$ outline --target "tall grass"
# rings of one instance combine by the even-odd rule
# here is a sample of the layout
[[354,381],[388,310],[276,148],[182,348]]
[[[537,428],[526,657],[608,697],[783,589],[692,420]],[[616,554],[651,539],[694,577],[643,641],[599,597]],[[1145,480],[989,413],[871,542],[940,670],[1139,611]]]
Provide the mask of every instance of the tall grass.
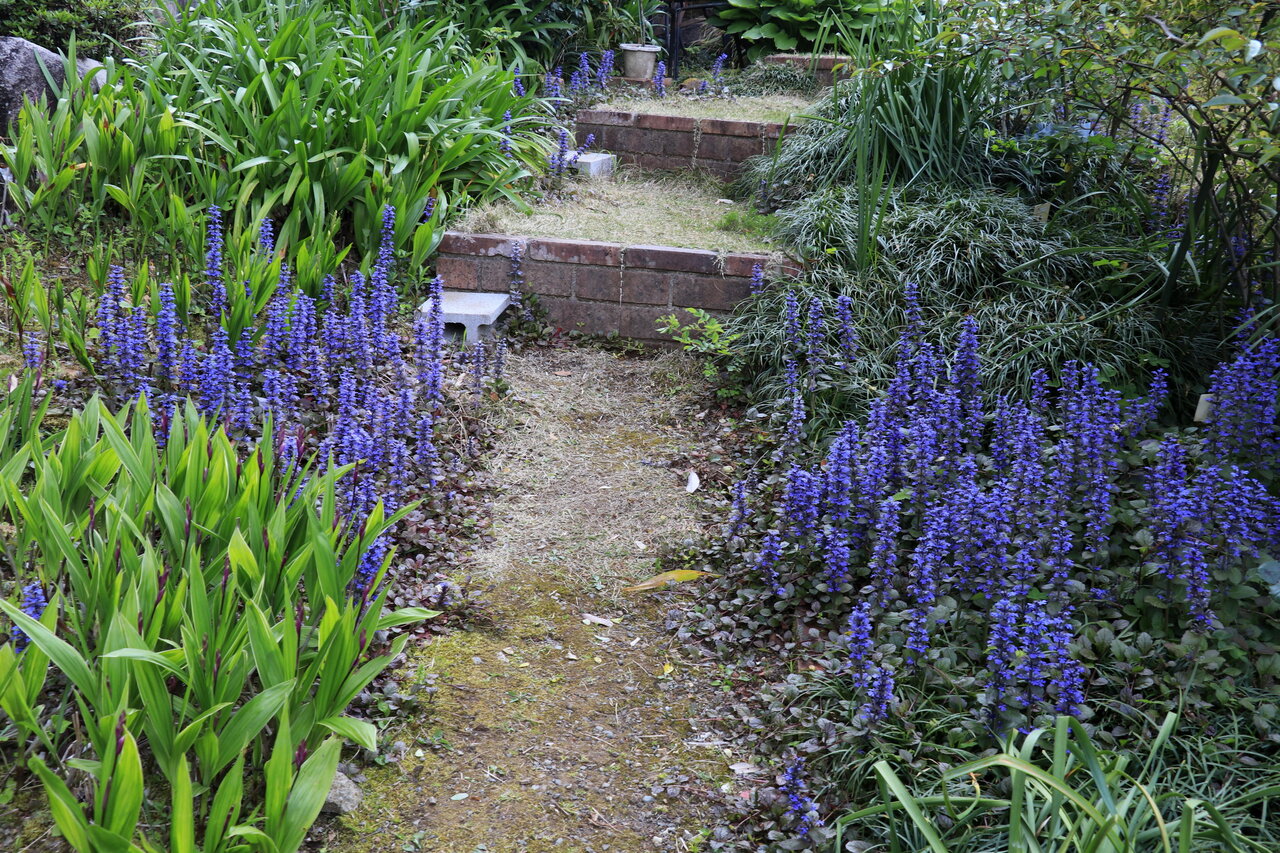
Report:
[[929,1],[918,9],[877,16],[864,31],[840,34],[840,52],[850,57],[847,80],[840,80],[806,117],[808,121],[789,134],[775,153],[750,161],[739,185],[752,194],[763,183],[773,199],[796,199],[813,190],[857,181],[860,158],[883,162],[887,177],[898,186],[926,180],[971,185],[984,180],[987,132],[996,118],[996,56],[989,51],[967,52],[959,48],[942,48],[943,18],[937,4]]
[[[1236,853],[1274,849],[1244,836],[1236,827],[1242,822],[1239,814],[1225,815],[1211,798],[1187,797],[1167,788],[1164,752],[1178,720],[1171,713],[1162,724],[1145,758],[1139,760],[1097,749],[1078,721],[1059,716],[1052,730],[1036,729],[1019,738],[1011,737],[1000,753],[945,770],[932,787],[901,776],[887,759],[875,763],[883,803],[846,814],[837,820],[836,849],[869,822],[878,824],[892,853],[909,850],[949,853],[1054,851],[1058,853],[1192,853],[1209,850]],[[1280,786],[1271,783],[1255,790],[1232,805],[1246,812],[1280,793]]]

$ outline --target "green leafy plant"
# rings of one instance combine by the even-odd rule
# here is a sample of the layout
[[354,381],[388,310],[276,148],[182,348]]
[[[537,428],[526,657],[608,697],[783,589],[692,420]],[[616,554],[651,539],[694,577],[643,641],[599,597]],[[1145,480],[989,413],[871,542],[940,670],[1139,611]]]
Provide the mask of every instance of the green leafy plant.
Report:
[[573,36],[581,16],[589,13],[594,4],[589,3],[569,8],[555,0],[501,0],[497,2],[480,4],[451,0],[407,0],[399,6],[405,18],[414,21],[450,21],[463,38],[468,48],[478,53],[491,52],[501,65],[517,65],[527,70],[538,65],[549,67]]
[[[685,308],[693,318],[689,323],[683,325],[675,314],[658,318],[658,331],[671,336],[672,340],[682,345],[686,351],[719,359],[734,359],[734,342],[740,337],[740,333],[730,332],[720,319],[703,309]],[[703,365],[704,375],[714,381],[719,375],[719,369],[715,360],[709,358]]]
[[[26,445],[8,447],[0,466],[0,509],[15,533],[5,543],[4,558],[49,597],[47,607],[33,615],[2,599],[0,607],[25,642],[0,646],[0,706],[31,753],[29,768],[43,782],[58,829],[78,853],[163,850],[166,839],[147,835],[146,825],[168,825],[168,850],[295,852],[325,798],[344,738],[374,749],[373,725],[342,715],[352,700],[401,651],[407,636],[380,653],[371,648],[375,632],[436,615],[419,607],[384,613],[386,559],[362,572],[363,547],[413,507],[384,518],[380,507],[367,519],[344,525],[338,515],[333,483],[346,469],[316,470],[277,458],[269,440],[246,453],[189,406],[159,435],[144,401],[113,416],[96,397],[57,434],[47,438],[28,427]],[[166,821],[145,818],[144,787],[160,779],[171,793],[172,813]],[[26,384],[6,400],[5,418],[38,422]],[[94,794],[83,808],[63,778],[72,769],[88,774]],[[68,753],[57,747],[72,731],[48,722],[69,716],[86,740]]]
[[540,100],[514,95],[511,71],[470,54],[463,39],[447,20],[397,26],[310,0],[304,3],[229,1],[214,15],[212,6],[165,25],[144,61],[107,64],[108,85],[95,94],[86,82],[70,87],[48,117],[34,108],[23,112],[10,145],[0,147],[0,160],[12,171],[17,188],[11,195],[23,218],[47,230],[86,209],[94,220],[106,214],[119,214],[143,230],[169,236],[173,253],[189,238],[192,213],[211,203],[238,211],[233,227],[244,232],[264,219],[273,220],[282,246],[312,238],[312,250],[337,236],[367,251],[386,203],[400,211],[394,243],[424,257],[439,239],[439,229],[420,223],[429,205],[435,205],[437,225],[453,205],[475,198],[505,197],[519,203],[518,182],[541,168],[550,143],[536,132],[546,123]]
[[1106,141],[1140,140],[1153,168],[1151,182],[1179,188],[1186,205],[1185,216],[1158,209],[1152,220],[1167,234],[1168,260],[1159,299],[1166,309],[1190,298],[1250,300],[1252,292],[1265,286],[1272,300],[1280,291],[1280,272],[1273,260],[1280,234],[1274,190],[1280,178],[1280,112],[1275,107],[1279,87],[1274,74],[1280,52],[1280,17],[1272,4],[1220,4],[1191,0],[1102,4],[1070,3],[1045,16],[1008,5],[970,31],[978,43],[1003,52],[1002,74],[1044,105],[1046,94],[1058,104],[1058,121]]
[[708,22],[750,43],[748,54],[753,59],[770,52],[811,51],[820,52],[835,45],[836,39],[831,31],[838,30],[851,33],[869,25],[875,15],[888,13],[895,4],[881,0],[731,0],[726,5],[716,9]]
[[81,55],[95,57],[125,55],[120,46],[137,38],[140,25],[145,19],[149,6],[137,0],[0,0],[0,36],[18,36],[55,52],[66,51],[74,39],[79,46]]

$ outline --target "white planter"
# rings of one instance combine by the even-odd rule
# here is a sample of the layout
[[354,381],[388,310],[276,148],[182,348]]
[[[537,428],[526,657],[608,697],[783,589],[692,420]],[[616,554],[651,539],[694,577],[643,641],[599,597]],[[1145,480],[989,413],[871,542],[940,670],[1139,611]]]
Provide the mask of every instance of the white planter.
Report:
[[635,79],[651,79],[655,73],[657,55],[661,50],[661,46],[644,44],[621,44],[624,77]]

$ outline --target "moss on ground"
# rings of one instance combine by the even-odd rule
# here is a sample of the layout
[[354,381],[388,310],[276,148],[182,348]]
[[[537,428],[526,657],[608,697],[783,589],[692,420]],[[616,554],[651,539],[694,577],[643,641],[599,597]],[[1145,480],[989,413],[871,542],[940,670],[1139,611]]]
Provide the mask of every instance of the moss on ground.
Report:
[[[661,781],[660,767],[698,767],[713,781],[723,774],[724,758],[682,745],[690,733],[688,700],[663,697],[658,684],[663,675],[663,656],[648,637],[633,645],[600,642],[596,636],[619,631],[582,623],[579,610],[562,595],[553,566],[542,581],[505,586],[494,592],[495,626],[448,635],[419,650],[410,665],[437,672],[440,695],[431,712],[391,735],[409,747],[403,760],[367,770],[365,807],[342,821],[343,831],[326,846],[333,853],[354,853],[385,848],[470,853],[482,842],[487,853],[555,851],[597,849],[606,842],[615,851],[653,850],[652,832],[609,819],[620,809],[649,808],[658,825],[689,805],[656,800],[647,806],[642,799]],[[645,704],[657,694],[666,706],[649,712]],[[622,619],[620,626],[645,615],[642,607]],[[637,727],[626,731],[618,724],[625,719]],[[695,832],[698,824],[677,825]]]

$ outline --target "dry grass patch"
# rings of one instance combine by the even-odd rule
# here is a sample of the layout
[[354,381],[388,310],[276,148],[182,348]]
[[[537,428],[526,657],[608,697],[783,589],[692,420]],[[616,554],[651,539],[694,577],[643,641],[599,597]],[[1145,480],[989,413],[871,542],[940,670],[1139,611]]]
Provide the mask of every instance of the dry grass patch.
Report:
[[572,238],[638,245],[644,244],[706,249],[721,252],[770,252],[773,247],[768,239],[752,234],[725,230],[717,226],[731,211],[743,214],[751,210],[751,203],[727,199],[723,185],[711,176],[691,172],[674,175],[657,175],[623,167],[613,181],[582,182],[571,185],[569,192],[542,201],[526,214],[507,204],[493,203],[472,209],[455,227],[464,232],[513,234],[527,237]]
[[596,105],[595,109],[697,118],[781,123],[790,121],[794,123],[796,116],[805,114],[811,108],[811,99],[793,95],[770,95],[730,98],[702,97],[673,93],[662,99],[643,95],[620,95]]

